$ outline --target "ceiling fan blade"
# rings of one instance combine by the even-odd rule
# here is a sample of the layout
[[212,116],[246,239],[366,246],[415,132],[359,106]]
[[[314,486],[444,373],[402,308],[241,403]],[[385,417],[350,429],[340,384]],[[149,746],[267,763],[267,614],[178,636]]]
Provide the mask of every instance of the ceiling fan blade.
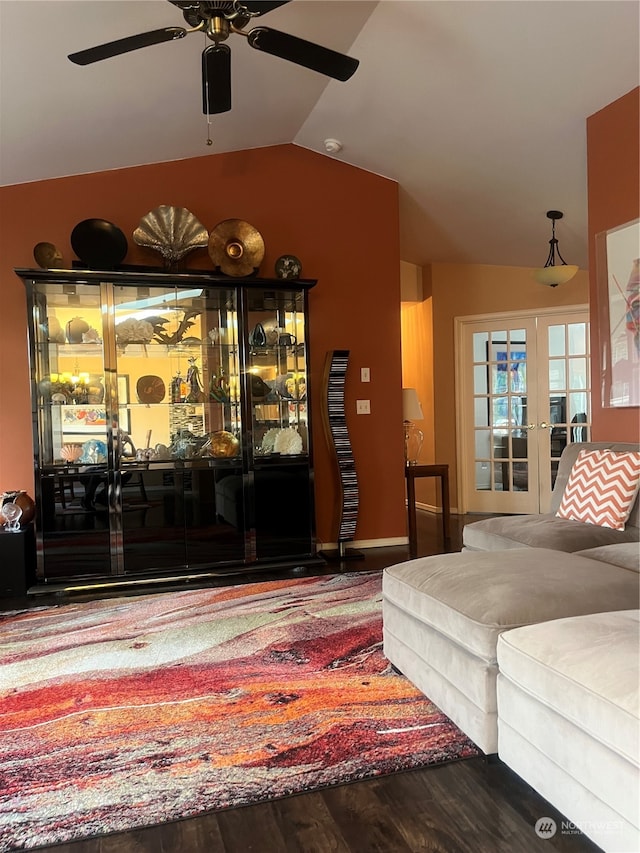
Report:
[[86,65],[145,47],[185,37],[188,31],[180,27],[169,27],[131,36],[71,54],[67,57],[74,63],[80,65]]
[[358,60],[308,41],[267,27],[256,27],[249,32],[247,36],[250,46],[254,48],[282,58],[338,80],[346,81],[354,74],[359,64]]
[[252,16],[259,16],[264,14],[290,2],[290,0],[240,0],[239,4],[250,12]]
[[223,44],[219,44],[206,47],[202,54],[202,79],[203,113],[207,115],[225,112],[231,110],[231,52],[228,46]]

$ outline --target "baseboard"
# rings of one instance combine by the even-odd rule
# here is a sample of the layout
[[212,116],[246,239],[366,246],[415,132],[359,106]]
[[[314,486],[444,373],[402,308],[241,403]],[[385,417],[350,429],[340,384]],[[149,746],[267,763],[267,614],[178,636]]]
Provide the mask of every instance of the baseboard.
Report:
[[[428,504],[416,501],[416,508],[417,510],[429,512],[435,514],[442,514],[442,508],[438,506]],[[450,515],[455,515],[459,514],[457,507],[450,507]]]
[[[385,538],[380,539],[354,540],[348,543],[349,548],[362,549],[384,547],[408,545],[408,537]],[[332,551],[338,548],[337,542],[318,542],[316,547],[318,551]]]

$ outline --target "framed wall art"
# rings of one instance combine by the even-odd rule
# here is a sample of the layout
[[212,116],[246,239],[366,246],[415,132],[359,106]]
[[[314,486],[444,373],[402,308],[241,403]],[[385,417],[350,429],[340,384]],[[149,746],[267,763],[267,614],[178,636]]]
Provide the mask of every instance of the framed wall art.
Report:
[[104,407],[87,405],[67,405],[62,408],[62,422],[64,432],[77,434],[86,433],[93,434],[106,432],[107,419]]
[[601,387],[603,407],[627,407],[640,406],[640,218],[596,235],[596,261],[598,316],[601,346]]

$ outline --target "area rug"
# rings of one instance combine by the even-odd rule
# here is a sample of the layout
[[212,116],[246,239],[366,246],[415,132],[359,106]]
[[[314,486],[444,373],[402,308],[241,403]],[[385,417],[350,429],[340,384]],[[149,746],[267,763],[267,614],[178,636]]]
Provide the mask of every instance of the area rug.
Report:
[[216,810],[477,755],[477,748],[428,700],[390,666],[382,652],[381,573],[344,574],[102,600],[0,614],[0,851],[22,849],[170,821]]

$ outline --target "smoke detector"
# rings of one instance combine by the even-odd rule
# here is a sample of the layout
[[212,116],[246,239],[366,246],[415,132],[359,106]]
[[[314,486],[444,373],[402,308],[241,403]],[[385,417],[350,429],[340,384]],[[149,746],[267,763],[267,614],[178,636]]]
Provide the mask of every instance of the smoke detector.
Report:
[[340,152],[343,148],[343,144],[339,140],[330,138],[324,140],[324,145],[325,151],[329,154],[336,154]]

